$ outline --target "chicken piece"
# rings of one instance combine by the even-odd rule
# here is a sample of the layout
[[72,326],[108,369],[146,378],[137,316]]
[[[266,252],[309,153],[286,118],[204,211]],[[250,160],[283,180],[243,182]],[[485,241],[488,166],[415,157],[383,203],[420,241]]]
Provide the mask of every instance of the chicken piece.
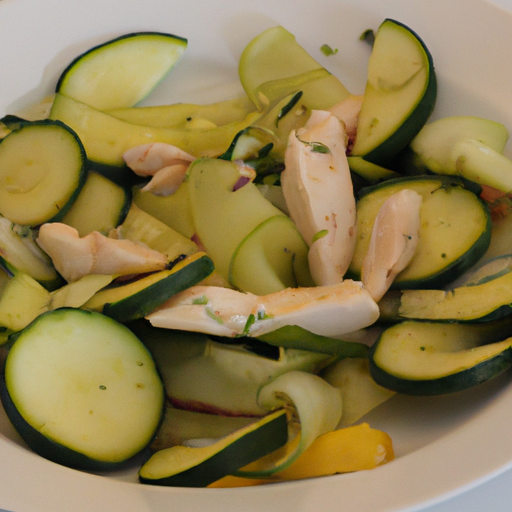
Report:
[[421,224],[420,213],[422,201],[422,196],[413,190],[405,189],[392,195],[384,202],[380,208],[375,221],[368,250],[363,261],[361,275],[362,282],[375,301],[380,300],[384,294],[388,290],[398,273],[405,269],[413,257],[419,240],[419,232]]
[[329,337],[339,336],[369,326],[377,320],[379,313],[378,307],[360,282],[348,280],[331,286],[294,289],[290,288],[274,293],[262,296],[211,286],[194,286],[174,296],[147,317],[151,324],[156,327],[194,331],[233,337],[239,335],[257,336],[270,332],[287,325],[296,325],[316,334]]
[[167,265],[167,259],[163,254],[128,240],[120,240],[109,238],[97,232],[93,232],[81,239],[77,230],[62,223],[45,223],[40,228],[37,243],[51,258],[56,269],[68,282],[74,282],[87,274],[125,275],[145,273],[165,269]]
[[329,111],[337,118],[344,123],[349,142],[348,143],[349,148],[353,145],[356,135],[359,117],[364,95],[349,95],[349,96],[329,109]]
[[305,127],[291,133],[285,156],[285,168],[281,176],[282,189],[290,215],[304,239],[310,248],[308,257],[312,276],[317,285],[327,285],[341,282],[353,256],[356,240],[356,210],[354,193],[346,153],[346,135],[343,123],[328,111],[313,111]]
[[144,188],[144,190],[150,191],[157,195],[169,195],[175,192],[183,180],[189,165],[196,158],[191,155],[174,146],[164,143],[149,143],[132,148],[124,153],[123,158],[125,162],[138,176],[145,177],[152,177],[149,183]]

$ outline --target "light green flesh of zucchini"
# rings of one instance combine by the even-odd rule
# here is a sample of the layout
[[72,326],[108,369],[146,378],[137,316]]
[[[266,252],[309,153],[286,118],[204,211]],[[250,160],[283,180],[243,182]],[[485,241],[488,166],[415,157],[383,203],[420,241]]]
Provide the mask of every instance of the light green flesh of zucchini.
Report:
[[17,224],[35,226],[47,221],[60,218],[82,185],[85,177],[84,167],[85,157],[81,143],[71,131],[59,124],[41,122],[25,125],[10,134],[0,142],[0,214]]
[[462,286],[451,291],[435,290],[402,290],[396,303],[392,305],[394,301],[392,294],[384,297],[379,304],[382,317],[387,317],[389,312],[393,318],[445,321],[472,322],[480,319],[485,320],[502,317],[512,313],[510,306],[512,302],[512,271],[504,275],[478,285],[470,286]]
[[[159,423],[163,406],[163,387],[151,357],[141,342],[125,327],[102,315],[73,309],[61,309],[42,316],[18,337],[9,354],[5,370],[5,379],[8,393],[16,409],[27,423],[41,434],[56,443],[97,461],[112,462],[123,461],[136,454],[149,443]],[[38,452],[37,441],[33,449]]]
[[[512,338],[484,345],[488,333],[485,327],[472,325],[434,323],[409,321],[399,324],[388,329],[384,332],[378,342],[373,358],[374,362],[384,371],[398,378],[414,380],[432,380],[456,374],[472,368],[481,363],[501,354],[512,346]],[[510,334],[510,326],[507,333]]]
[[198,251],[198,246],[193,242],[154,217],[135,206],[133,204],[119,230],[121,238],[144,244],[150,248],[164,254],[170,262],[183,255],[188,256]]
[[153,483],[163,485],[177,485],[193,487],[205,486],[214,481],[235,471],[241,467],[267,454],[285,444],[287,440],[287,423],[285,410],[281,409],[264,417],[257,421],[232,433],[218,441],[205,447],[197,447],[175,446],[155,453],[141,469],[139,473],[140,479],[145,483]]
[[65,71],[58,84],[59,92],[100,110],[129,107],[143,100],[181,58],[187,46],[186,40],[163,34],[140,33],[117,39],[88,51],[73,62]]
[[245,119],[207,130],[190,130],[186,128],[174,127],[150,127],[128,123],[61,94],[56,94],[50,115],[50,119],[59,119],[76,131],[86,150],[88,158],[92,161],[99,164],[116,167],[124,167],[123,154],[128,150],[136,146],[152,142],[162,142],[174,145],[186,152],[197,157],[206,156],[218,156],[226,150],[237,133],[251,124],[259,115],[254,112],[249,113]]
[[[269,95],[269,90],[283,92],[288,88],[285,80],[290,79],[290,88],[287,92],[296,92],[297,77],[306,73],[320,71],[322,67],[296,40],[292,34],[281,26],[276,26],[265,31],[251,41],[246,47],[239,60],[239,74],[241,83],[250,99],[261,108],[262,104],[276,98],[259,97],[259,92],[264,91]],[[320,87],[323,105],[316,105],[315,108],[327,108],[342,100],[349,94],[346,88],[334,76],[330,75],[315,81],[311,81],[314,87]],[[262,84],[269,83],[266,91]]]
[[255,228],[240,244],[233,255],[230,266],[230,280],[232,284],[241,290],[259,295],[264,295],[282,290],[288,287],[294,288],[298,286],[313,286],[313,281],[310,275],[307,256],[308,248],[295,226],[289,218],[283,215],[279,215],[270,218]]
[[[358,124],[356,141],[352,151],[353,155],[364,156],[394,136],[402,125],[411,117],[425,96],[429,83],[431,70],[427,52],[417,37],[405,27],[387,19],[379,28],[368,67],[368,78]],[[420,124],[410,138],[414,136],[426,120],[421,118]]]
[[452,148],[457,142],[467,140],[476,140],[500,153],[504,150],[509,134],[504,125],[493,121],[472,116],[451,116],[436,120],[424,126],[418,134],[411,142],[411,148],[428,168],[434,172],[444,174],[453,174],[457,172],[455,161],[451,157]]
[[123,221],[131,201],[129,192],[98,173],[90,171],[86,181],[77,198],[62,220],[63,223],[76,228],[81,238],[94,231],[106,235]]
[[[4,266],[8,267],[7,270],[15,274],[18,272],[26,273],[42,284],[50,289],[61,281],[50,259],[39,247],[34,240],[32,236],[25,236],[19,235],[15,232],[16,228],[8,219],[0,216],[0,267]],[[2,264],[2,259],[6,264]]]
[[478,261],[489,245],[491,233],[489,214],[480,199],[472,192],[458,186],[446,186],[441,182],[434,178],[432,179],[390,181],[363,196],[357,203],[357,244],[349,271],[358,277],[361,271],[363,260],[368,249],[375,220],[380,207],[388,197],[402,189],[411,189],[419,193],[423,198],[420,214],[421,224],[417,249],[410,263],[397,277],[394,282],[394,287],[403,288],[441,286],[453,280]]

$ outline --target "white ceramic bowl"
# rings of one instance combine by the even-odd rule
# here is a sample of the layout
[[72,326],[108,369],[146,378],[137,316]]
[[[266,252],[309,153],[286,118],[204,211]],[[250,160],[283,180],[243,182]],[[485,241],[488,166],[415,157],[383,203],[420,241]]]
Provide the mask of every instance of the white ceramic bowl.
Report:
[[[434,57],[439,84],[439,97],[434,117],[456,114],[468,114],[491,118],[512,128],[512,15],[482,0],[317,0],[313,2],[305,0],[128,0],[0,0],[0,114],[12,113],[52,92],[61,70],[72,58],[93,45],[126,32],[149,30],[167,31],[190,39],[186,57],[151,97],[152,104],[180,101],[213,101],[230,97],[241,90],[237,76],[237,61],[246,43],[265,28],[281,23],[355,94],[363,91],[369,48],[358,39],[366,28],[376,28],[386,16],[410,25],[423,38]],[[397,458],[391,463],[372,471],[267,486],[236,489],[181,489],[144,486],[136,482],[136,468],[109,476],[88,474],[59,466],[35,455],[24,446],[4,416],[0,415],[0,507],[17,512],[150,512],[207,510],[211,512],[259,511],[274,512],[310,512],[322,510],[357,512],[413,511],[439,501],[476,485],[512,465],[512,443],[504,441],[509,437],[512,389],[506,375],[475,390],[447,397],[429,398],[396,397],[366,418],[372,426],[386,430],[394,440]],[[324,57],[319,49],[324,42],[339,50],[336,55]]]

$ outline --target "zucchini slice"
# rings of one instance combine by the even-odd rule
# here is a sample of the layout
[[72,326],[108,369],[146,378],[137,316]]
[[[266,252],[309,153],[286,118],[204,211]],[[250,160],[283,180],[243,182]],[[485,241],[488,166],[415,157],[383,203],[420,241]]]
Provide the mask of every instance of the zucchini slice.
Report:
[[62,220],[63,223],[75,228],[78,232],[80,237],[84,237],[93,231],[97,231],[105,235],[124,221],[131,204],[132,198],[130,188],[122,187],[100,174],[91,170],[83,187],[75,201]]
[[382,165],[392,160],[400,151],[406,147],[427,121],[434,107],[437,94],[437,85],[432,57],[422,40],[408,27],[392,19],[386,19],[378,29],[368,67],[368,77],[358,124],[356,140],[351,153],[356,156],[364,156],[365,160]]
[[35,241],[35,234],[33,230],[27,227],[17,226],[4,217],[0,217],[0,268],[4,268],[7,273],[14,275],[20,272],[25,273],[29,275],[51,291],[56,288],[64,282],[55,269],[51,260],[44,251],[42,251]]
[[0,214],[6,217],[13,222],[22,225],[36,226],[48,221],[57,221],[61,219],[74,201],[83,185],[87,176],[85,166],[86,156],[84,148],[76,133],[61,122],[45,120],[23,124],[3,139],[0,144]]
[[512,269],[510,265],[506,268],[502,268],[495,278],[481,280],[478,284],[457,287],[452,290],[442,290],[434,289],[390,291],[379,301],[380,319],[384,321],[416,320],[444,322],[485,322],[502,318],[511,314],[512,294]]
[[152,439],[161,419],[164,402],[164,392],[162,383],[149,352],[130,330],[109,318],[97,313],[74,309],[60,309],[41,315],[18,335],[8,354],[2,379],[1,398],[7,415],[25,442],[38,454],[57,463],[80,469],[95,470],[111,469],[140,452]]
[[256,37],[247,45],[242,54],[239,63],[239,77],[248,97],[260,108],[278,98],[263,94],[262,84],[267,84],[266,93],[270,91],[289,94],[302,90],[304,94],[304,101],[309,108],[324,109],[328,108],[339,102],[350,94],[336,77],[329,73],[301,84],[301,75],[313,72],[325,71],[319,63],[296,41],[295,36],[281,26],[276,26],[263,32]]
[[213,263],[205,254],[198,252],[179,262],[170,269],[154,273],[127,283],[115,284],[100,291],[84,304],[82,308],[98,311],[121,322],[126,322],[144,317],[172,296],[198,283],[210,275],[213,270]]
[[506,321],[484,324],[453,324],[407,321],[388,328],[381,335],[370,351],[370,373],[377,383],[387,388],[401,393],[413,395],[435,395],[455,392],[475,386],[496,376],[512,366],[512,338],[506,338],[512,334],[512,322],[508,317]]
[[189,487],[204,487],[213,482],[268,454],[286,444],[288,439],[287,416],[285,409],[279,409],[209,445],[202,447],[176,446],[156,452],[143,466],[139,472],[139,478],[142,483],[157,485]]
[[153,89],[176,64],[181,58],[187,46],[187,40],[167,33],[151,32],[139,32],[124,35],[94,47],[74,59],[62,73],[56,87],[56,91],[101,110],[127,107],[131,107],[146,97]]
[[415,254],[406,269],[399,273],[394,282],[392,287],[403,289],[441,287],[454,280],[477,262],[488,248],[491,237],[491,220],[489,212],[483,201],[461,180],[455,177],[433,176],[394,178],[362,190],[357,206],[357,240],[355,252],[349,270],[351,276],[359,279],[363,260],[368,249],[376,216],[383,202],[394,193],[404,189],[411,189],[423,196],[419,242]]
[[56,94],[50,115],[50,119],[59,119],[75,130],[83,143],[90,161],[94,162],[94,168],[98,170],[110,171],[111,175],[120,174],[124,171],[132,176],[132,172],[126,169],[123,159],[123,154],[128,150],[136,146],[152,142],[165,142],[176,146],[194,156],[218,156],[226,150],[237,133],[244,128],[250,125],[259,115],[255,112],[251,112],[241,121],[237,121],[221,126],[203,130],[191,130],[180,127],[150,127],[128,123],[62,94]]

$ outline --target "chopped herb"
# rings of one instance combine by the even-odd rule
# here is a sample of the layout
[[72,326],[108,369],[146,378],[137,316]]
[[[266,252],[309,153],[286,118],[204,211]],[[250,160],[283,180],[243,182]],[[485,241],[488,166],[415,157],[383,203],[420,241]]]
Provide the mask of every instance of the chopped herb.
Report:
[[102,385],[101,386],[100,384],[99,389],[104,390],[108,389],[105,387],[107,386]]
[[329,154],[332,152],[331,151],[328,146],[322,143],[318,142],[311,142],[305,141],[301,139],[297,136],[297,139],[305,145],[310,147],[312,152],[317,153],[325,154]]
[[338,51],[337,47],[336,49],[331,48],[328,44],[323,44],[320,49],[324,55],[328,56],[336,54]]
[[205,295],[201,295],[203,296],[193,299],[192,303],[195,305],[204,305],[208,304],[208,299]]
[[224,323],[222,319],[213,311],[209,308],[205,308],[206,314],[211,318],[217,322],[217,323],[222,324]]
[[250,332],[250,330],[253,324],[255,323],[256,319],[254,315],[255,314],[250,314],[247,319],[242,335],[243,336],[248,336]]
[[329,230],[326,229],[318,231],[314,236],[313,235],[312,242],[314,242],[324,237],[328,234]]
[[420,348],[421,351],[425,351],[426,349],[426,347],[422,346]]

